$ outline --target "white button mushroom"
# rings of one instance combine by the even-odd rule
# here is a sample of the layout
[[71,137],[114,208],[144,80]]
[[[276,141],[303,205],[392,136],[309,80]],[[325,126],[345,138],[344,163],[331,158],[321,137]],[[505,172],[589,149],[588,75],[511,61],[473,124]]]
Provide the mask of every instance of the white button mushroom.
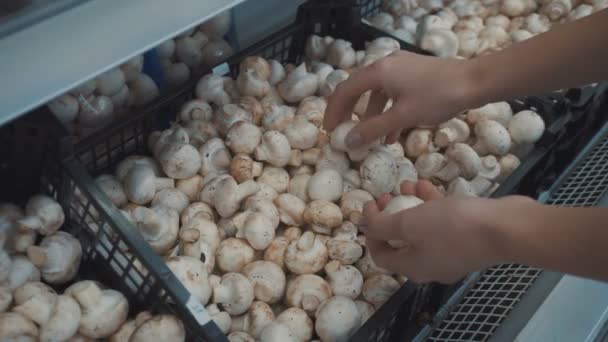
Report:
[[245,266],[240,272],[247,277],[253,286],[254,295],[256,300],[266,302],[271,304],[279,302],[282,298],[285,291],[286,281],[285,274],[279,265],[269,261],[255,261]]
[[374,196],[377,197],[384,193],[390,193],[394,189],[398,182],[399,172],[395,158],[386,149],[380,148],[380,146],[372,149],[366,159],[361,164],[360,168],[361,184],[362,188],[370,193]]
[[213,110],[211,106],[206,102],[195,98],[183,104],[180,111],[179,117],[182,122],[186,122],[194,120],[211,121],[213,114]]
[[477,138],[476,142],[473,148],[479,155],[485,155],[490,154],[499,155],[505,155],[511,149],[511,137],[505,127],[498,122],[493,120],[484,120],[475,124],[475,134]]
[[500,183],[504,181],[518,168],[521,163],[519,159],[514,154],[508,154],[501,157],[499,161],[500,169],[500,175],[495,180]]
[[184,326],[180,319],[172,315],[164,314],[156,315],[142,323],[133,333],[129,341],[132,342],[143,342],[156,340],[161,341],[167,341],[184,342],[186,339]]
[[262,137],[262,133],[259,127],[248,121],[240,121],[233,124],[228,131],[225,143],[230,148],[233,153],[237,153],[252,154],[260,143]]
[[27,251],[28,257],[32,263],[40,269],[42,277],[45,281],[51,284],[63,284],[72,280],[79,269],[82,250],[80,242],[68,233],[59,231],[44,238],[38,246],[30,246]]
[[124,86],[126,82],[125,75],[120,68],[114,68],[105,72],[100,75],[95,79],[96,83],[96,89],[97,93],[101,95],[110,96],[115,94]]
[[282,268],[284,268],[284,256],[288,246],[289,246],[290,241],[287,237],[283,236],[279,236],[274,238],[265,251],[263,258],[265,261],[269,261],[274,263],[278,265]]
[[405,181],[410,181],[414,182],[418,180],[418,174],[416,169],[414,165],[408,158],[404,157],[400,157],[396,159],[396,163],[398,171],[397,182],[392,192],[393,194],[397,195],[401,193],[400,188],[401,183]]
[[337,227],[342,223],[343,219],[342,213],[339,207],[334,203],[324,200],[315,200],[308,203],[303,215],[304,215],[304,221],[311,226],[311,229],[316,232],[324,234],[330,234],[332,229]]
[[193,202],[183,211],[180,220],[181,224],[186,224],[188,221],[196,216],[215,222],[215,215],[213,210],[208,204],[201,202]]
[[209,284],[207,268],[204,263],[197,258],[186,256],[177,256],[167,259],[167,266],[191,293],[198,300],[204,305],[208,302],[212,294],[212,290]]
[[345,222],[342,227],[347,226],[352,226],[353,232],[341,232],[337,230],[333,237],[326,242],[329,258],[333,260],[336,260],[345,265],[353,264],[361,258],[363,254],[363,249],[357,240],[357,229],[351,222]]
[[118,163],[115,172],[115,176],[119,181],[123,182],[127,174],[134,165],[142,165],[146,166],[151,169],[156,176],[161,176],[162,172],[160,167],[157,162],[152,158],[147,156],[133,155],[127,157]]
[[313,232],[309,231],[303,234],[300,238],[291,242],[288,247],[285,253],[285,265],[292,273],[299,274],[312,274],[322,270],[328,259],[328,252],[324,243]]
[[427,129],[418,128],[409,132],[404,145],[405,149],[405,153],[407,157],[414,159],[425,153],[437,151],[433,143],[433,134],[431,130]]
[[252,118],[252,122],[256,125],[260,125],[262,117],[264,113],[264,107],[266,107],[270,104],[262,105],[255,97],[247,96],[239,98],[238,102],[239,106],[243,108],[246,112],[251,113]]
[[345,139],[348,134],[359,122],[353,120],[349,120],[342,123],[334,129],[331,135],[330,143],[333,149],[340,151],[347,152],[350,160],[355,161],[360,161],[364,160],[367,156],[371,148],[378,143],[374,143],[355,149],[349,149],[346,145]]
[[466,117],[467,122],[471,125],[474,125],[483,120],[493,120],[498,122],[506,127],[513,116],[513,112],[510,106],[507,102],[497,102],[488,104],[476,109],[472,109],[467,112]]
[[240,63],[239,70],[239,74],[237,78],[237,86],[241,95],[261,98],[267,94],[270,88],[270,83],[268,82],[271,72],[270,64],[263,58],[259,56],[248,56]]
[[231,160],[231,156],[223,140],[219,138],[212,138],[199,148],[199,153],[201,157],[201,167],[200,172],[205,177],[217,174],[225,173],[228,168],[229,168]]
[[[197,200],[202,189],[204,185],[203,181],[203,177],[199,175],[195,175],[189,178],[177,180],[175,185],[175,189],[178,190],[185,195],[188,202],[193,202]],[[185,208],[179,211],[181,213]],[[186,203],[186,206],[190,204]]]
[[0,340],[7,341],[36,341],[39,335],[38,329],[35,323],[21,315],[13,312],[8,312],[0,314]]
[[179,225],[179,213],[173,209],[160,206],[150,208],[144,207],[139,207],[134,210],[131,215],[136,225],[138,230],[142,236],[150,245],[154,250],[163,255],[172,248],[177,240]]
[[511,38],[515,43],[523,41],[531,38],[535,35],[526,30],[515,30],[510,33],[511,37]]
[[174,180],[170,178],[160,177],[155,176],[154,171],[146,166],[136,164],[129,170],[124,179],[124,189],[128,199],[131,202],[142,205],[149,203],[154,197],[157,191],[167,188],[171,188],[174,187]]
[[572,11],[568,14],[567,19],[569,21],[575,21],[592,14],[594,9],[592,5],[586,4],[580,4]]
[[230,314],[224,311],[220,311],[219,307],[215,304],[211,304],[206,307],[207,311],[215,323],[225,335],[229,332],[231,324],[231,318]]
[[41,276],[40,272],[36,266],[29,261],[26,257],[19,255],[12,257],[11,267],[7,277],[5,281],[2,285],[7,287],[12,290],[17,288],[28,282],[35,281],[39,281]]
[[230,272],[223,275],[219,284],[215,285],[213,289],[213,302],[216,303],[221,304],[225,311],[232,315],[239,315],[245,313],[254,300],[254,293],[252,284],[247,277],[239,273]]
[[213,204],[218,213],[222,217],[228,217],[236,213],[242,201],[254,194],[259,190],[258,184],[254,181],[251,180],[238,184],[231,176],[223,177],[216,185],[213,194]]
[[236,238],[245,238],[253,248],[260,251],[266,249],[275,236],[275,231],[271,219],[262,213],[249,211],[244,212],[236,215],[233,221],[237,229]]
[[231,332],[227,337],[229,342],[255,342],[255,339],[245,332],[239,331],[234,331],[236,332]]
[[329,45],[334,40],[330,37],[321,37],[313,34],[309,36],[306,42],[305,51],[305,55],[307,60],[311,61],[320,60],[324,60],[327,55],[327,50]]
[[41,325],[47,322],[51,316],[57,299],[57,295],[54,290],[45,284],[40,282],[29,282],[15,289],[14,294],[15,305],[12,309],[12,311],[16,312],[38,324]]
[[523,29],[528,31],[533,34],[538,34],[546,32],[550,30],[551,26],[551,22],[549,18],[544,14],[532,13],[525,18]]
[[368,202],[374,200],[374,197],[368,192],[364,190],[360,189],[356,189],[343,194],[340,203],[341,208],[344,218],[350,220],[353,213],[357,213],[361,214],[363,210],[363,206]]
[[189,200],[187,196],[181,191],[177,189],[173,188],[169,188],[160,190],[156,193],[151,203],[151,207],[162,206],[169,209],[174,209],[180,215],[189,204]]
[[266,302],[254,301],[246,314],[232,318],[231,332],[242,331],[247,333],[256,339],[259,339],[263,329],[275,319],[274,313],[269,305]]
[[190,36],[178,38],[175,41],[175,54],[178,60],[184,63],[190,68],[196,68],[200,66],[202,62],[202,45],[200,41]]
[[35,231],[43,235],[49,235],[57,231],[63,224],[65,220],[65,216],[62,208],[59,203],[49,196],[41,194],[38,194],[31,197],[26,204],[25,212],[26,216],[24,218],[17,220],[19,225],[22,229]]
[[355,332],[361,324],[361,319],[355,303],[352,299],[342,296],[334,296],[322,303],[317,310],[316,315],[315,330],[319,336],[323,341],[334,342],[346,342]]
[[319,131],[318,127],[309,121],[309,119],[305,116],[296,116],[294,120],[286,128],[284,132],[292,148],[306,150],[314,147],[318,139]]
[[379,307],[387,301],[399,288],[399,283],[393,278],[387,275],[381,274],[377,274],[371,276],[364,281],[363,289],[362,294],[366,301],[372,304],[376,307]]
[[501,174],[501,169],[500,164],[495,156],[490,155],[479,158],[481,159],[481,167],[478,176],[493,181]]
[[448,160],[447,164],[440,171],[435,174],[435,177],[443,181],[448,182],[452,180],[460,175],[467,179],[471,179],[477,175],[481,166],[481,161],[478,154],[468,145],[461,143],[455,144],[446,151],[446,156]]
[[286,78],[282,82],[278,84],[278,90],[282,98],[289,103],[296,103],[307,97],[314,95],[318,88],[318,80],[316,75],[308,72],[306,68],[306,64],[302,63],[296,68],[288,74]]
[[355,52],[350,42],[340,39],[336,39],[327,47],[327,63],[337,68],[342,69],[348,69],[354,66],[356,61]]
[[450,182],[447,190],[447,194],[452,195],[467,196],[472,197],[483,196],[492,189],[493,182],[481,176],[478,176],[469,181],[461,177],[456,178]]
[[325,81],[319,89],[319,95],[326,97],[330,96],[335,90],[338,85],[349,78],[349,73],[343,70],[337,69],[328,74]]
[[379,13],[371,17],[369,20],[372,25],[373,26],[381,30],[386,31],[393,28],[394,24],[394,21],[393,16],[388,13],[384,12],[379,12]]
[[285,69],[281,63],[273,59],[272,59],[268,61],[268,62],[270,66],[270,76],[268,80],[270,84],[270,85],[274,86],[281,82],[285,77],[286,75]]
[[262,174],[263,167],[263,163],[254,161],[252,158],[245,154],[236,154],[232,159],[230,166],[230,174],[238,183],[242,183],[249,180],[252,180]]
[[275,199],[275,203],[280,215],[281,222],[287,225],[293,225],[298,226],[303,223],[303,214],[306,208],[306,204],[303,200],[296,196],[289,193],[285,193],[280,195]]
[[342,177],[339,172],[333,169],[326,168],[318,171],[313,175],[308,183],[308,196],[313,200],[317,200],[336,201],[341,197],[343,188],[343,182]]
[[231,99],[224,89],[224,81],[222,77],[218,75],[213,74],[209,74],[202,77],[198,82],[196,86],[195,92],[197,97],[202,100],[208,102],[212,103],[219,107],[231,102]]
[[276,167],[284,167],[289,161],[291,157],[291,147],[286,136],[280,132],[276,131],[266,131],[263,136],[261,144],[255,149],[255,159],[259,161],[264,161]]
[[79,105],[78,101],[75,97],[67,93],[62,95],[47,103],[48,106],[51,111],[62,123],[67,124],[71,123],[75,121],[78,115],[79,109]]
[[313,331],[313,324],[312,320],[308,317],[307,313],[303,309],[296,307],[292,307],[283,311],[276,317],[276,321],[285,325],[296,335],[300,342],[310,341],[312,337]]
[[[413,196],[405,195],[400,195],[394,197],[388,202],[382,212],[389,215],[394,214],[403,210],[409,209],[419,205],[423,203],[423,201],[417,197]],[[407,243],[400,241],[389,240],[388,243],[390,245],[394,248],[399,248],[406,247]]]
[[466,29],[465,30],[461,30],[457,32],[457,36],[459,40],[458,56],[466,58],[470,58],[476,54],[479,49],[478,32]]
[[469,137],[470,133],[470,129],[466,122],[458,118],[453,118],[446,122],[439,125],[439,128],[435,134],[434,142],[437,147],[443,148],[447,147],[453,143],[457,143],[466,142]]
[[76,301],[72,297],[65,295],[57,296],[52,314],[47,321],[42,324],[40,328],[40,341],[62,341],[70,338],[75,335],[78,330],[82,315],[80,307]]
[[459,47],[459,40],[455,33],[448,29],[436,28],[437,29],[432,29],[427,32],[422,37],[419,44],[421,48],[432,52],[439,57],[444,58],[456,57]]
[[297,197],[305,203],[309,202],[310,198],[308,195],[308,184],[312,176],[308,174],[299,174],[292,177],[289,183],[287,191],[291,194]]
[[229,238],[221,242],[216,254],[217,262],[219,269],[225,272],[240,272],[243,267],[254,260],[254,250],[246,241],[236,238]]
[[331,287],[323,278],[313,274],[304,274],[297,277],[288,283],[285,300],[290,307],[296,307],[301,308],[311,315],[313,315],[321,303],[332,296]]
[[545,128],[545,124],[541,116],[535,112],[530,110],[525,110],[519,112],[513,116],[508,125],[508,130],[513,140],[517,144],[534,144],[541,138]]
[[359,270],[353,266],[349,265],[341,265],[340,261],[335,260],[328,263],[324,268],[331,288],[334,296],[344,296],[353,299],[353,300],[359,296],[361,292],[363,284],[363,277]]
[[229,103],[222,106],[217,109],[215,113],[215,122],[220,133],[226,135],[231,126],[240,121],[253,122],[252,114],[248,112],[240,106],[236,104]]
[[321,125],[323,120],[324,114],[327,104],[325,98],[321,97],[312,96],[302,99],[300,103],[296,112],[296,117],[304,116],[312,123],[319,128]]
[[[390,274],[389,271],[379,267],[375,263],[371,257],[369,251],[366,251],[361,259],[358,260],[355,265],[360,271],[363,275],[365,279],[366,279],[376,274]],[[362,246],[365,246],[365,236],[361,235],[358,239]]]
[[147,74],[140,73],[133,81],[129,83],[129,90],[130,88],[129,98],[128,102],[136,106],[144,105],[149,103],[155,98],[159,95],[159,91],[158,87],[154,81]]
[[[138,313],[136,317],[126,322],[122,325],[118,331],[117,331],[110,337],[108,342],[129,342],[130,339],[134,332],[139,326],[152,317],[151,313],[147,311],[143,311]],[[72,342],[72,340],[69,341]]]
[[338,151],[334,149],[328,144],[322,147],[320,151],[320,155],[317,157],[316,166],[317,171],[327,168],[333,169],[337,171],[342,174],[349,170],[350,163],[348,158],[344,152]]
[[100,188],[110,199],[115,206],[120,207],[124,206],[128,202],[126,194],[122,185],[118,179],[112,175],[107,174],[103,174],[95,178],[95,182]]
[[110,289],[101,289],[98,284],[92,281],[81,281],[70,286],[65,292],[66,295],[70,295],[77,301],[81,308],[82,316],[79,327],[79,333],[88,337],[96,339],[108,337],[114,333],[126,320],[129,308],[127,300],[123,294],[117,291]]
[[373,305],[365,301],[361,300],[356,300],[355,302],[356,306],[361,318],[361,322],[362,326],[375,312],[375,309]]

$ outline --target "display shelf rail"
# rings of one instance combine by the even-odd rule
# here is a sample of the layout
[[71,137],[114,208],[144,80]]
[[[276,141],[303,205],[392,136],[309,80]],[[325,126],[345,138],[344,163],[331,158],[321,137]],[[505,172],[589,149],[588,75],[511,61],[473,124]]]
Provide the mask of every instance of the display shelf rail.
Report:
[[177,3],[168,1],[156,0],[123,1],[119,0],[94,0],[80,4],[13,33],[0,38],[0,90],[0,125],[12,120],[80,84],[156,46],[160,43],[244,1],[245,0],[182,0]]

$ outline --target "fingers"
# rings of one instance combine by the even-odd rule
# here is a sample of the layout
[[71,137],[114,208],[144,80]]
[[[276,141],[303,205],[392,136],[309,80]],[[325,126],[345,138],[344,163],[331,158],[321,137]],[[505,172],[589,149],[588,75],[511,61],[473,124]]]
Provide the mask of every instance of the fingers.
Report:
[[357,148],[371,143],[386,135],[397,127],[401,128],[401,121],[400,114],[395,107],[393,107],[381,115],[376,115],[361,122],[350,131],[346,138],[346,142],[349,148]]
[[367,107],[362,121],[364,121],[368,118],[370,118],[375,115],[381,114],[382,113],[387,102],[389,98],[380,90],[376,90],[371,93],[369,102]]
[[386,241],[391,240],[399,240],[400,239],[399,215],[389,215],[381,213],[380,210],[374,201],[371,201],[365,204],[363,214],[365,218],[366,224],[363,230],[366,236],[367,237],[374,240]]
[[392,195],[390,194],[383,194],[378,198],[377,202],[377,206],[380,211],[384,210],[385,207],[388,202],[392,199]]
[[326,130],[331,131],[342,122],[350,118],[357,101],[362,94],[369,90],[379,90],[382,86],[382,77],[370,67],[366,67],[358,70],[336,88],[333,94],[329,97],[323,125]]
[[409,195],[416,196],[425,201],[429,201],[442,198],[444,197],[437,187],[428,180],[420,180],[416,182],[408,181],[402,182],[400,186],[401,193],[404,195]]
[[398,141],[399,137],[400,137],[403,130],[402,129],[398,129],[394,131],[393,131],[389,134],[387,136],[385,143],[390,145]]
[[416,196],[417,196],[416,190],[416,186],[417,182],[409,181],[403,181],[400,186],[401,194],[405,195]]

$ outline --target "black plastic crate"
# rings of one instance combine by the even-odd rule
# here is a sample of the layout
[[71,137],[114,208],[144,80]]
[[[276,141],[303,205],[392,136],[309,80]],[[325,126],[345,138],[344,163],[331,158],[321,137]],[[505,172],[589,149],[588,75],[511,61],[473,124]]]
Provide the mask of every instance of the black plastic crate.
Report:
[[[147,154],[147,137],[153,130],[166,128],[175,116],[182,104],[193,97],[193,90],[198,80],[195,79],[163,96],[122,122],[116,122],[80,142],[76,147],[75,154],[76,160],[70,163],[76,184],[87,193],[88,205],[93,206],[102,213],[104,224],[121,233],[127,243],[144,263],[149,272],[145,283],[155,284],[160,281],[161,285],[136,290],[138,297],[165,310],[175,310],[184,317],[191,317],[190,312],[186,305],[187,291],[170,272],[164,263],[133,231],[121,215],[94,183],[91,176],[112,172],[118,162],[131,154]],[[262,40],[232,57],[225,63],[208,72],[227,73],[234,77],[238,72],[238,65],[243,58],[253,55],[259,55],[286,63],[298,63],[302,61],[305,42],[310,34],[330,35],[351,41],[356,49],[362,49],[365,42],[386,34],[361,22],[358,10],[351,1],[328,2],[312,1],[305,4],[300,8],[296,22]],[[357,341],[389,341],[406,339],[413,336],[432,316],[446,296],[447,287],[438,285],[419,285],[407,282],[399,291],[369,319],[350,340]],[[511,102],[514,109],[535,108],[544,118],[548,128],[544,136],[530,156],[512,176],[498,189],[497,194],[504,194],[518,192],[526,193],[538,191],[539,184],[520,184],[534,172],[543,172],[535,166],[563,135],[560,135],[567,116],[567,101],[557,96],[549,99],[531,98]],[[167,307],[158,298],[163,289],[169,292],[176,305]],[[205,333],[213,324],[203,327],[197,326],[194,320],[190,320],[191,330],[198,336]],[[425,52],[404,42],[401,47],[420,53]]]
[[382,11],[383,7],[383,0],[356,0],[356,2],[360,9],[360,13],[362,18],[368,18]]
[[[73,149],[66,131],[53,115],[42,108],[32,112],[0,128],[0,168],[1,184],[0,201],[14,203],[23,208],[30,196],[39,193],[44,193],[56,199],[65,211],[65,223],[60,229],[70,233],[80,241],[82,248],[82,254],[80,267],[74,281],[87,279],[97,280],[104,285],[122,292],[129,300],[131,316],[144,309],[153,312],[176,312],[171,307],[161,307],[168,297],[186,301],[189,295],[185,290],[181,292],[163,284],[167,274],[161,274],[154,276],[139,271],[139,265],[147,266],[148,261],[154,262],[156,255],[144,248],[132,249],[137,252],[131,256],[117,247],[121,245],[147,245],[139,235],[117,230],[113,225],[105,224],[109,219],[104,208],[110,205],[97,189],[90,189],[78,185],[91,181],[80,165],[76,167],[70,159]],[[212,336],[215,331],[222,337],[221,333],[214,325],[205,329],[205,336]],[[183,315],[179,316],[188,325],[189,316]],[[55,287],[59,292],[71,283]],[[122,217],[112,217],[113,222],[119,221]],[[96,195],[94,202],[90,199]],[[139,287],[133,286],[144,283]]]

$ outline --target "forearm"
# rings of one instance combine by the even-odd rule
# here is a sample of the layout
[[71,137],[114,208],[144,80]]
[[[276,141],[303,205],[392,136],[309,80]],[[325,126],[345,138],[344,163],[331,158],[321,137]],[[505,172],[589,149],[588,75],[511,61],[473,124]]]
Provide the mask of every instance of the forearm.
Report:
[[470,60],[467,66],[472,92],[471,105],[479,106],[491,102],[529,95],[540,95],[554,90],[578,86],[608,79],[608,68],[606,64],[608,57],[608,46],[605,34],[608,30],[608,9],[577,21],[561,25],[548,32],[514,45],[502,51]]
[[604,280],[608,280],[608,231],[608,210],[603,208],[577,208],[549,206],[511,198],[507,198],[494,202],[493,242],[496,247],[496,258],[502,262],[509,262],[525,264],[572,274]]

